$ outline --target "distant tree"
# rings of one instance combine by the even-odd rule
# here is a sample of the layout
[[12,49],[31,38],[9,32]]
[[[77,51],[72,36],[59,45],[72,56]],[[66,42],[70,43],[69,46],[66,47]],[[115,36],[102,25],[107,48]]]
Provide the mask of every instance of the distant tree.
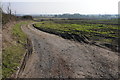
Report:
[[57,15],[54,15],[54,17],[57,17]]
[[33,20],[33,17],[29,15],[24,15],[23,17],[22,15],[22,19],[29,20]]

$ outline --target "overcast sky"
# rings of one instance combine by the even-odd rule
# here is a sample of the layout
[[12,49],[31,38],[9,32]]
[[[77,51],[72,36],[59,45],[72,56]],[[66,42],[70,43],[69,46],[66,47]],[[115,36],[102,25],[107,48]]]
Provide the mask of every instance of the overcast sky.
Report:
[[11,6],[12,10],[17,12],[17,14],[58,14],[69,13],[74,14],[72,13],[88,14],[118,14],[118,4],[119,0],[2,0],[2,3],[4,10],[8,3],[6,2],[10,2],[11,4]]

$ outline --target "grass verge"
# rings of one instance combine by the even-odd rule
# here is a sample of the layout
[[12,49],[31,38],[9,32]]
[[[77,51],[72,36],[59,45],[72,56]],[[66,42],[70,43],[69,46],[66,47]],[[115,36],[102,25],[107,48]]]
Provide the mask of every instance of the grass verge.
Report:
[[2,75],[3,73],[2,77],[5,78],[11,77],[11,75],[17,71],[19,66],[20,66],[21,58],[22,60],[24,53],[25,55],[26,50],[25,49],[26,46],[25,46],[27,43],[27,38],[26,34],[23,33],[21,29],[21,25],[25,25],[29,23],[26,21],[24,22],[20,22],[16,24],[15,23],[15,27],[14,25],[12,31],[12,36],[14,37],[14,41],[17,42],[15,44],[11,44],[11,46],[6,47],[2,52],[2,63],[3,61],[2,70]]

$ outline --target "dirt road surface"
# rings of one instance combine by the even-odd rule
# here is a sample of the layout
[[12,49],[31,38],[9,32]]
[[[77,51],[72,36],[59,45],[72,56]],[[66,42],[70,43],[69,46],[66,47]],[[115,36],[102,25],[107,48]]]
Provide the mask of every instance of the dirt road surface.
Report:
[[26,63],[24,70],[20,71],[18,77],[23,78],[117,78],[118,76],[118,53],[92,45],[86,44],[68,40],[52,34],[46,33],[36,29],[30,25],[27,26],[29,27],[23,27],[22,25],[22,30],[26,33],[31,40],[32,42],[33,48],[33,52],[30,56]]

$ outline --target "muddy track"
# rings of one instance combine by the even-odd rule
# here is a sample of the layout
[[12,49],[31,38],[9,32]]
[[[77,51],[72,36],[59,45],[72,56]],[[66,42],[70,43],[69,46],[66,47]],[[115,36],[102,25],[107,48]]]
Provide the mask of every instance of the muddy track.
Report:
[[20,71],[19,75],[17,76],[20,78],[69,78],[67,77],[72,78],[117,78],[119,73],[118,72],[118,53],[107,50],[94,45],[92,45],[76,42],[61,38],[61,37],[51,34],[43,32],[34,28],[32,25],[28,25],[28,27],[22,27],[22,30],[27,34],[31,41],[33,46],[33,51],[32,53],[27,60],[25,65],[24,66],[24,70]]

